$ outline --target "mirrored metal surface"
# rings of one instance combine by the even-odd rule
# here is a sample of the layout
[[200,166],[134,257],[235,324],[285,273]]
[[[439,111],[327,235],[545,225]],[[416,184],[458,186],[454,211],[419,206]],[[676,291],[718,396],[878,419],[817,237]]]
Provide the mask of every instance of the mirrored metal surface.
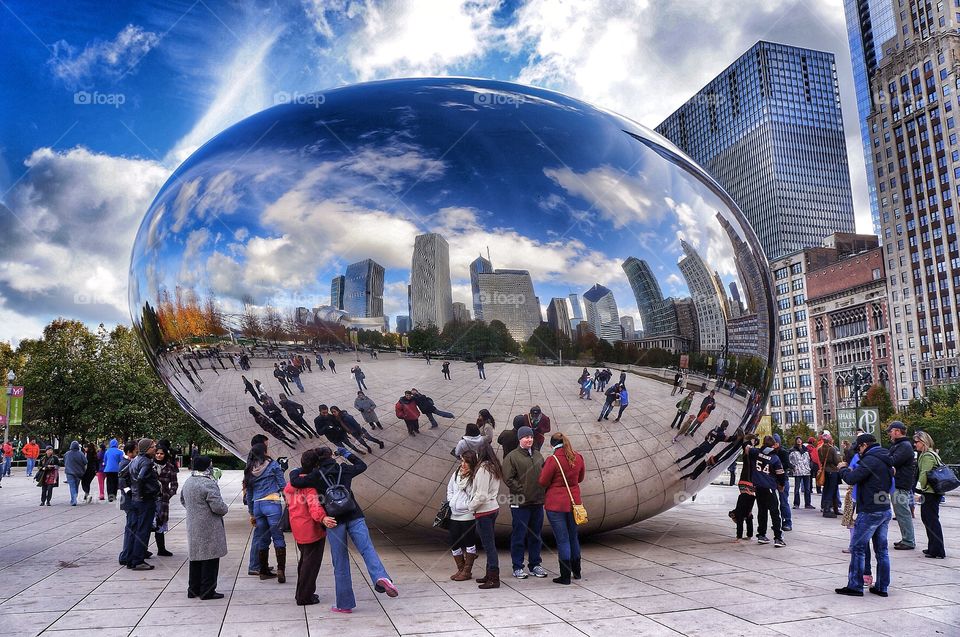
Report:
[[[611,530],[668,509],[727,469],[745,432],[754,432],[770,385],[774,334],[770,277],[756,239],[732,201],[707,175],[663,138],[629,120],[557,93],[502,82],[443,78],[386,81],[340,88],[262,111],[216,136],[185,162],[161,190],[141,226],[132,255],[129,305],[148,356],[177,400],[225,447],[244,457],[254,434],[267,433],[272,454],[298,460],[302,450],[343,438],[362,453],[369,470],[353,484],[367,517],[381,525],[430,527],[455,463],[451,451],[484,408],[496,419],[492,444],[535,404],[586,458],[585,503],[591,515],[586,531]],[[405,389],[430,397],[437,413],[419,417],[419,433],[398,417]],[[343,409],[370,433],[361,442],[319,412],[319,404]],[[614,403],[608,420],[599,420],[606,392],[623,377],[628,404]],[[360,414],[357,391],[363,386],[376,409]],[[497,524],[509,528],[509,508],[504,504]]]

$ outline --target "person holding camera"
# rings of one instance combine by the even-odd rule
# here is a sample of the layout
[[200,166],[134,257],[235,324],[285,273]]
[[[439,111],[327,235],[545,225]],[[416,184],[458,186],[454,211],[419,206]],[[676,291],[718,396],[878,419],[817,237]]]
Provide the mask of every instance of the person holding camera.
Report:
[[[376,591],[396,598],[399,592],[387,572],[374,547],[366,524],[364,515],[352,492],[351,485],[353,478],[365,471],[368,467],[360,458],[344,447],[338,447],[334,453],[326,446],[316,448],[318,461],[316,467],[309,474],[303,475],[299,469],[290,470],[290,485],[298,489],[312,488],[322,495],[322,503],[327,516],[335,519],[336,525],[327,529],[327,538],[333,563],[336,595],[336,605],[330,610],[340,613],[351,613],[356,604],[351,575],[347,539],[351,540],[363,559]],[[342,457],[348,461],[340,464],[336,457]]]

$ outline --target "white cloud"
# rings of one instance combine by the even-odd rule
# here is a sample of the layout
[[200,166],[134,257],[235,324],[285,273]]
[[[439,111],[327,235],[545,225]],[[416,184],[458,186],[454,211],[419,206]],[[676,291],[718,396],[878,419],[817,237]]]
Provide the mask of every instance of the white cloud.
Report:
[[73,88],[89,85],[92,81],[105,77],[112,80],[118,79],[132,71],[143,57],[161,40],[159,35],[128,23],[112,41],[95,40],[87,44],[81,52],[62,39],[52,45],[53,55],[49,62],[55,76],[64,82],[68,87]]
[[663,210],[657,210],[650,197],[656,193],[642,183],[642,179],[610,166],[605,165],[582,173],[577,173],[568,167],[543,169],[544,174],[571,194],[579,197],[590,204],[591,208],[613,223],[614,227],[618,229],[640,223],[654,223],[662,216]]

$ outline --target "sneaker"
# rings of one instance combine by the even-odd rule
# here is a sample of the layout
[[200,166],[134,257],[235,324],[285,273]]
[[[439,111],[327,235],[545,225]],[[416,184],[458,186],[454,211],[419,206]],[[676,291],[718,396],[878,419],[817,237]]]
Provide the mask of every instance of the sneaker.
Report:
[[352,609],[344,609],[336,607],[331,607],[331,611],[337,613],[348,614],[352,613]]
[[812,505],[805,505],[804,508],[805,509],[809,510],[816,509],[816,507]]
[[787,525],[783,525],[782,530],[785,531],[792,531],[792,524],[785,524]]
[[549,576],[549,574],[541,565],[536,565],[529,570],[535,577],[540,578],[545,578]]
[[914,550],[915,548],[916,547],[900,543],[896,543],[894,546],[895,551],[896,550]]
[[519,579],[527,579],[528,575],[523,568],[513,569],[513,577]]
[[757,539],[758,544],[765,545],[763,544],[767,544],[771,541],[764,535],[759,535],[758,534]]
[[872,575],[865,575],[867,574],[863,575],[863,579],[864,585],[868,587],[868,588],[872,586],[874,582],[873,577]]
[[775,548],[785,547],[786,545],[783,539],[779,538],[775,538],[774,543]]
[[386,578],[379,578],[376,583],[378,585],[384,589],[388,597],[394,598],[398,596],[399,592],[395,585],[394,585],[390,579]]
[[862,590],[851,589],[845,586],[846,587],[834,589],[836,593],[841,595],[861,597],[864,595]]

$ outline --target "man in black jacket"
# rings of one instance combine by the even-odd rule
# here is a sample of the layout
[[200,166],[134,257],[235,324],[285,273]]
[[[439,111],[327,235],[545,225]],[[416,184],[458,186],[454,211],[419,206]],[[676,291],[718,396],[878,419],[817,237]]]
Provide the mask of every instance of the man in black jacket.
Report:
[[890,493],[893,488],[893,462],[888,451],[880,446],[872,434],[862,434],[856,438],[856,448],[859,455],[859,461],[855,469],[850,470],[845,463],[839,463],[840,479],[848,484],[855,485],[857,516],[850,543],[851,559],[848,571],[848,582],[845,587],[834,589],[837,594],[863,597],[863,575],[867,542],[872,542],[875,552],[877,571],[875,585],[869,588],[870,592],[882,597],[888,597],[887,591],[890,581],[890,564],[887,546],[887,533],[892,514],[890,508]]
[[348,433],[340,424],[337,418],[330,413],[327,405],[321,404],[319,407],[319,415],[314,419],[314,423],[318,436],[325,436],[330,442],[338,447],[348,447],[352,450],[363,455],[364,452],[355,447],[348,439]]
[[432,398],[418,392],[416,388],[411,389],[415,403],[422,414],[426,416],[431,423],[431,428],[437,428],[438,424],[434,416],[435,414],[445,418],[455,419],[454,414],[437,409]]
[[305,410],[301,404],[291,400],[282,392],[279,396],[279,404],[287,414],[291,421],[306,433],[310,438],[314,437],[313,431],[303,417]]
[[156,503],[161,491],[158,473],[154,466],[153,458],[156,446],[152,439],[144,438],[138,442],[138,456],[131,461],[127,469],[132,498],[130,505],[136,520],[126,566],[133,570],[151,570],[155,567],[145,562],[151,527],[156,513]]
[[895,471],[895,490],[892,496],[893,510],[901,532],[901,541],[894,543],[894,550],[913,550],[915,546],[915,534],[912,514],[910,508],[911,497],[916,478],[916,462],[914,450],[911,440],[907,435],[907,429],[902,421],[892,421],[888,427],[887,431],[890,436],[892,443],[888,450],[892,460]]

